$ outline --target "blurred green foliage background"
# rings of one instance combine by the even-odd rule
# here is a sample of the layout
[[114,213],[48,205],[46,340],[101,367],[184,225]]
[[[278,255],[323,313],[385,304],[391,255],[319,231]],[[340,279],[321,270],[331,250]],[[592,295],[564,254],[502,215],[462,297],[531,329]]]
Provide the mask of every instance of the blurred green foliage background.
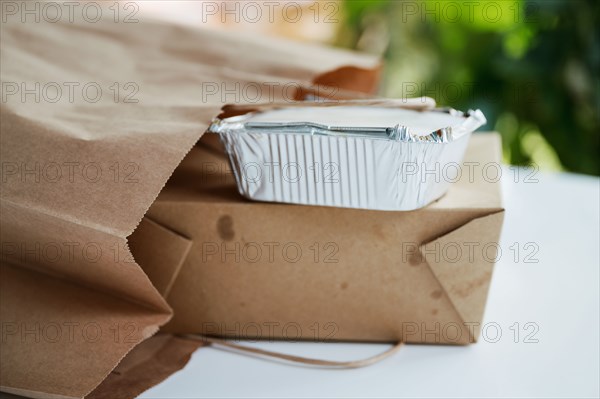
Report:
[[344,16],[337,38],[337,45],[383,55],[386,65],[382,94],[389,97],[411,97],[422,95],[433,97],[439,104],[460,109],[481,108],[489,121],[483,130],[496,130],[502,133],[505,161],[518,165],[537,164],[542,169],[564,170],[600,176],[600,35],[599,0],[499,0],[495,1],[385,0],[380,1],[346,0],[342,5]]

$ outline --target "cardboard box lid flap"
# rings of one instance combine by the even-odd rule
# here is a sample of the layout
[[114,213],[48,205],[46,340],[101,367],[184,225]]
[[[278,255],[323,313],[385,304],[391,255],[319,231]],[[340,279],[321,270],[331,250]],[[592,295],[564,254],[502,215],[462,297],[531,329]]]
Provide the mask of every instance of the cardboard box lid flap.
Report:
[[447,295],[464,323],[480,322],[482,319],[494,264],[496,259],[500,233],[504,212],[499,212],[475,219],[445,235],[420,246],[421,259],[425,260]]
[[135,259],[141,266],[161,295],[166,298],[179,271],[192,245],[192,241],[161,225],[153,221],[149,217],[145,217],[136,230],[129,238],[130,248]]
[[452,209],[483,208],[490,209],[491,213],[503,210],[500,178],[502,173],[501,168],[501,158],[502,151],[500,134],[493,132],[475,132],[471,138],[465,154],[463,163],[460,168],[458,181],[454,181],[455,170],[448,166],[445,172],[442,168],[439,178],[447,178],[453,182],[447,193],[439,200],[427,207],[431,209]]

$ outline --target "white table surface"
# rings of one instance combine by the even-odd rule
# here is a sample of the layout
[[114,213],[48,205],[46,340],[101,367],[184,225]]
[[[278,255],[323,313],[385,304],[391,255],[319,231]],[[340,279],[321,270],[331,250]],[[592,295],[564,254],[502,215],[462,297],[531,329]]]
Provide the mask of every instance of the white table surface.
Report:
[[[489,329],[489,338],[471,346],[408,345],[392,357],[367,368],[348,370],[328,370],[285,364],[246,356],[208,347],[198,350],[184,369],[140,396],[145,399],[220,397],[234,398],[257,397],[593,397],[599,397],[600,353],[599,342],[600,286],[599,267],[600,179],[571,174],[538,173],[539,183],[513,182],[508,170],[503,175],[504,198],[506,217],[500,246],[504,252],[494,272],[484,323],[498,323],[503,333],[495,344],[493,330]],[[341,344],[262,342],[248,345],[291,354],[334,360],[350,360],[368,357],[384,350],[389,346],[381,344]],[[517,242],[521,248],[528,242],[537,243],[539,263],[515,263],[509,247]],[[527,343],[524,325],[530,321],[540,328],[533,337],[538,343]],[[521,333],[516,342],[511,326],[519,322]]]

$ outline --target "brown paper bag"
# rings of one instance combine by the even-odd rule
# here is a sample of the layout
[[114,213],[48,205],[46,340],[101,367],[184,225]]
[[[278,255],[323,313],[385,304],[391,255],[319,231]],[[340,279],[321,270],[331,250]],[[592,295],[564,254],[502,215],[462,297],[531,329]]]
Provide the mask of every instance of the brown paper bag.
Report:
[[[0,280],[0,318],[2,324],[0,390],[30,397],[57,398],[80,398],[92,391],[133,347],[154,334],[173,314],[158,290],[168,289],[169,281],[155,288],[130,254],[128,239],[178,164],[205,130],[212,117],[218,113],[222,102],[290,101],[305,92],[325,89],[314,82],[334,85],[323,97],[374,88],[379,69],[377,59],[306,44],[185,28],[148,21],[138,15],[136,23],[115,22],[108,11],[98,22],[81,19],[39,22],[12,12],[3,14],[1,37],[1,157],[2,161],[1,220],[2,262]],[[169,245],[186,245],[172,240],[155,249],[159,252],[169,252]],[[164,368],[158,378],[148,378],[151,385],[165,376]]]

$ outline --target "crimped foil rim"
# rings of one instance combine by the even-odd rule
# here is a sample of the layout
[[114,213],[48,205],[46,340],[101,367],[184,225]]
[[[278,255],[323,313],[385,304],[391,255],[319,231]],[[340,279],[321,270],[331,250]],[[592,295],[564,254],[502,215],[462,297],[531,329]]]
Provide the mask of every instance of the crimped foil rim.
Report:
[[[367,132],[368,127],[362,128],[350,127],[330,126],[309,122],[296,122],[287,125],[289,134],[312,134],[306,131],[294,130],[292,128],[302,126],[320,129],[325,135],[343,132],[347,133],[349,137],[356,137],[374,139],[383,139],[398,142],[415,143],[419,142],[436,143],[449,143],[469,134],[488,121],[479,109],[464,112],[447,107],[425,110],[419,112],[442,112],[466,118],[461,123],[455,126],[449,126],[438,129],[426,135],[418,135],[412,132],[410,128],[399,124],[393,127],[386,128],[389,137],[376,137]],[[225,118],[214,118],[207,131],[214,133],[246,133],[257,132],[270,134],[269,130],[273,130],[273,133],[281,133],[285,126],[281,125],[279,130],[275,125],[270,129],[248,128],[245,122],[254,115],[269,111],[256,111]],[[354,104],[345,104],[341,102],[339,106],[361,106]]]

